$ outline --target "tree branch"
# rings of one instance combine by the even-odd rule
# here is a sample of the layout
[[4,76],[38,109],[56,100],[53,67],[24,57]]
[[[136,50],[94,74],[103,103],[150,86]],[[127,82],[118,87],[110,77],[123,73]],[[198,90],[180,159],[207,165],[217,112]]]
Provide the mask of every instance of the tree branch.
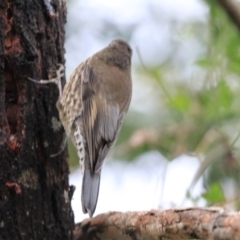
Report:
[[164,211],[154,210],[147,212],[128,212],[124,213],[118,212],[112,212],[105,214],[101,214],[91,219],[87,219],[76,225],[74,233],[74,240],[102,240],[121,240],[141,240],[146,239],[150,240],[169,239],[175,239],[179,240],[184,239],[202,239],[225,240],[231,240],[240,239],[240,213],[232,212],[222,208],[183,208],[181,209],[173,209]]
[[219,4],[221,5],[233,22],[237,27],[239,30],[240,32],[240,5],[238,1],[234,0],[219,0]]

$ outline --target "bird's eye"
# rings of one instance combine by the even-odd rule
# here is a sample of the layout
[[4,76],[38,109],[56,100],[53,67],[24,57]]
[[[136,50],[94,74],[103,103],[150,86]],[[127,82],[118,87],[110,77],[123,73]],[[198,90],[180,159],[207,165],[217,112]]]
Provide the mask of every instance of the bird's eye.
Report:
[[131,52],[131,51],[130,47],[127,47],[127,49],[129,52],[130,54]]

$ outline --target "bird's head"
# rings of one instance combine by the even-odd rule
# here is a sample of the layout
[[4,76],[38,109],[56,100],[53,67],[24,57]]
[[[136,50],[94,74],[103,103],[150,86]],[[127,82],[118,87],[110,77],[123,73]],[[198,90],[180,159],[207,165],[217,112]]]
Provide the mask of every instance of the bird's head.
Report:
[[113,40],[109,45],[109,47],[113,48],[119,51],[128,57],[131,58],[132,54],[132,50],[130,46],[129,47],[128,43],[120,39],[115,39],[117,40]]

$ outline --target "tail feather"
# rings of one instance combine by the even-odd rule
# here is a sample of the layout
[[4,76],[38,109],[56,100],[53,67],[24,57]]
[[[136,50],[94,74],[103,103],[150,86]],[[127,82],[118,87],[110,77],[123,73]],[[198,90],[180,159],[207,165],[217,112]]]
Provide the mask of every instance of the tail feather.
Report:
[[84,172],[83,176],[82,189],[82,197],[81,195],[82,207],[83,213],[88,213],[90,217],[92,217],[95,211],[97,203],[99,191],[101,171],[93,173],[92,173],[90,169],[85,169]]

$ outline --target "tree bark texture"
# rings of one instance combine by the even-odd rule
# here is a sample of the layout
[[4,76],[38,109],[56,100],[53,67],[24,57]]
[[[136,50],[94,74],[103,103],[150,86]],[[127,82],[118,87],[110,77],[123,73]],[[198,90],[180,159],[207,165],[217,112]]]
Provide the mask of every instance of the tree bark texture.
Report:
[[59,63],[64,63],[64,25],[66,21],[66,8],[64,0],[0,0],[0,240],[35,239],[41,240],[46,239],[72,239],[72,231],[74,226],[73,215],[70,203],[71,197],[68,180],[69,171],[66,150],[52,159],[50,155],[59,152],[64,132],[60,122],[55,104],[58,98],[58,88],[54,85],[42,85],[29,82],[28,77],[36,79],[47,79],[49,70]]
[[173,209],[164,211],[156,210],[145,212],[128,212],[124,213],[118,212],[113,212],[105,214],[101,214],[91,219],[87,219],[77,225],[74,232],[74,240],[160,240],[187,240],[200,239],[207,240],[240,240],[240,214],[237,212],[229,212],[222,208],[184,208],[182,209]]

